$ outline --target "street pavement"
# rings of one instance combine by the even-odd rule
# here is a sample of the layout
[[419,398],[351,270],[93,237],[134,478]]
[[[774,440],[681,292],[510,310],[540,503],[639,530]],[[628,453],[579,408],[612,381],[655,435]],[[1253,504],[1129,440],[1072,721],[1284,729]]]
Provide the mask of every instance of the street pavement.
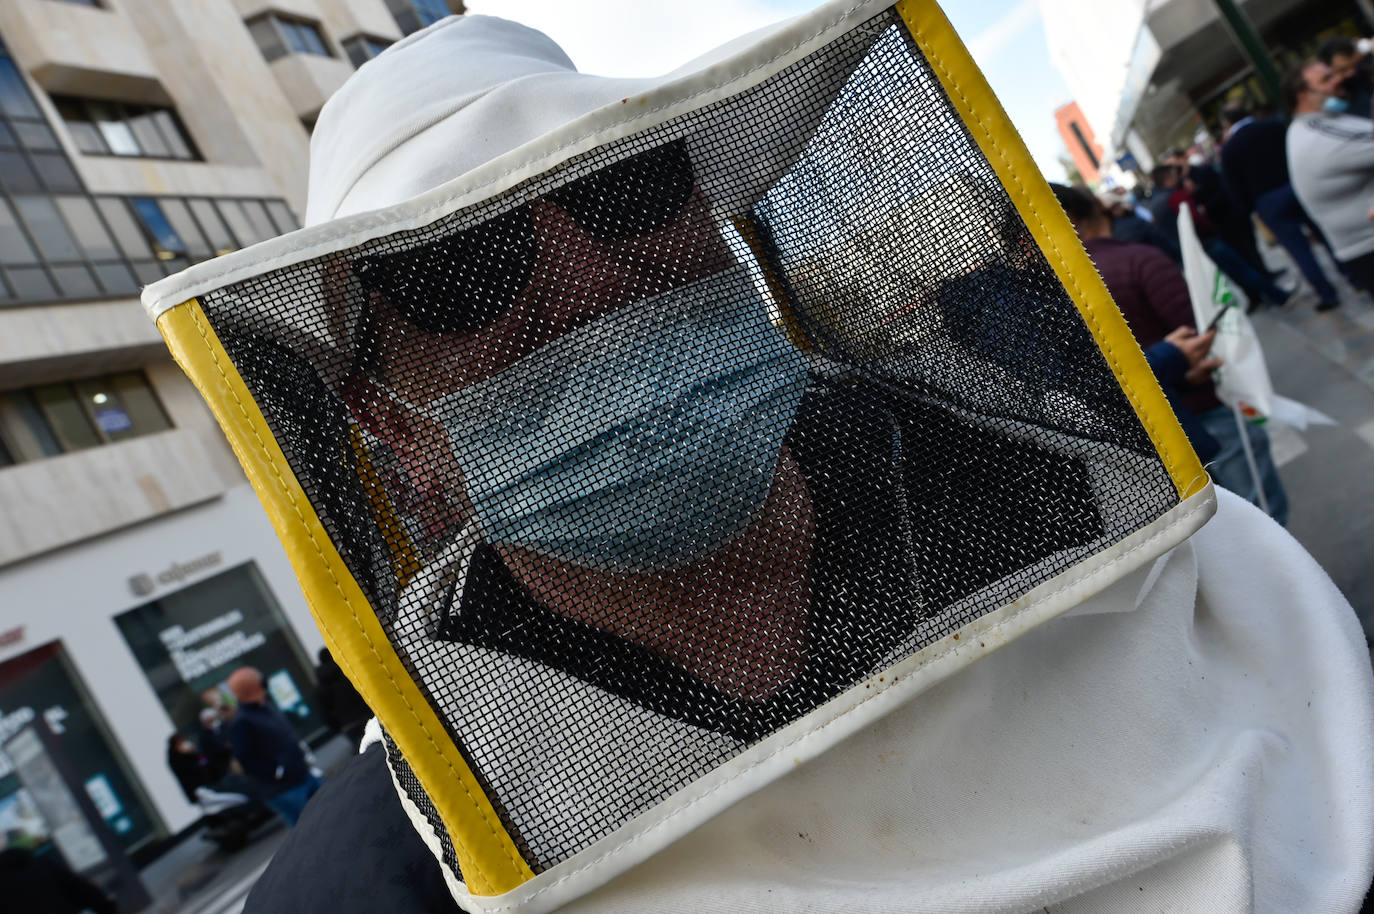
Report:
[[1313,426],[1301,432],[1271,425],[1270,433],[1280,471],[1290,497],[1289,532],[1310,551],[1354,606],[1368,633],[1374,632],[1374,475],[1374,307],[1365,296],[1349,296],[1342,308],[1326,313],[1315,312],[1307,300],[1285,309],[1260,312],[1254,319],[1277,392],[1315,408],[1335,419],[1337,426]]
[[[256,830],[252,842],[235,853],[225,853],[198,834],[190,836],[141,871],[140,875],[154,901],[144,914],[241,914],[246,896],[289,833],[284,824],[275,819]],[[328,775],[346,761],[355,749],[342,737],[336,737],[314,749],[317,763]]]

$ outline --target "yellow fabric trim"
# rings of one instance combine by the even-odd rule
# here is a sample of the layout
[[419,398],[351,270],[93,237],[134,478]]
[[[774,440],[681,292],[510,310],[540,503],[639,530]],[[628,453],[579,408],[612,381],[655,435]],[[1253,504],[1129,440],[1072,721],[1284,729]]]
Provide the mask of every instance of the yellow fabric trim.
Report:
[[782,317],[784,329],[790,341],[800,352],[812,352],[815,348],[814,342],[805,332],[788,295],[765,254],[758,230],[748,217],[738,216],[732,219],[732,223],[750,249],[764,276],[767,287]]
[[358,461],[359,473],[366,491],[370,508],[381,530],[391,556],[392,569],[398,580],[398,586],[403,588],[422,568],[422,562],[411,540],[404,530],[400,518],[379,477],[365,448],[361,430],[354,426],[350,434],[350,444]]
[[1209,480],[1162,392],[1139,347],[1068,220],[981,72],[934,0],[901,0],[895,7],[973,137],[988,160],[1046,258],[1075,303],[1158,452],[1182,499],[1204,489]]
[[451,839],[464,880],[474,895],[496,895],[512,890],[533,877],[472,772],[391,647],[376,616],[328,536],[248,390],[207,321],[198,300],[192,299],[163,313],[156,322],[176,361],[200,390],[221,425],[287,551],[317,623],[332,653],[395,741],[434,804]]

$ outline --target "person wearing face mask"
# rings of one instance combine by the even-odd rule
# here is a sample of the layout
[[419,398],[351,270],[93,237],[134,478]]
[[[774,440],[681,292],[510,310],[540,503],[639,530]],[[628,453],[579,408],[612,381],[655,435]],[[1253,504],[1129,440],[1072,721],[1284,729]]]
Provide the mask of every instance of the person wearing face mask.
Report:
[[661,79],[627,80],[582,75],[547,35],[491,16],[452,17],[389,47],[329,100],[314,131],[307,229],[150,288],[144,300],[222,421],[281,534],[334,656],[376,713],[360,754],[318,792],[246,901],[245,912],[471,911],[475,914],[898,911],[1150,910],[1178,898],[1192,911],[1351,908],[1369,880],[1367,770],[1374,688],[1351,613],[1296,544],[1239,499],[1213,489],[1069,224],[937,7],[840,1],[739,40]]
[[1374,63],[1367,53],[1362,53],[1356,41],[1345,36],[1334,36],[1322,42],[1317,51],[1317,58],[1330,67],[1336,83],[1332,96],[1324,103],[1324,110],[1334,114],[1347,113],[1366,118],[1371,117],[1371,107],[1374,103]]
[[1287,121],[1281,118],[1256,117],[1244,103],[1234,103],[1224,107],[1219,117],[1226,134],[1220,155],[1221,169],[1226,188],[1235,204],[1234,213],[1253,239],[1252,217],[1257,215],[1289,255],[1318,296],[1317,310],[1326,310],[1339,306],[1339,293],[1315,257],[1312,247],[1314,241],[1326,241],[1298,201],[1290,182],[1286,147]]
[[1374,223],[1369,217],[1374,201],[1374,133],[1369,119],[1348,114],[1330,114],[1326,102],[1333,97],[1337,76],[1322,60],[1309,60],[1289,73],[1285,81],[1285,93],[1294,116],[1285,138],[1289,168],[1295,195],[1323,232],[1354,285],[1368,293],[1374,293]]

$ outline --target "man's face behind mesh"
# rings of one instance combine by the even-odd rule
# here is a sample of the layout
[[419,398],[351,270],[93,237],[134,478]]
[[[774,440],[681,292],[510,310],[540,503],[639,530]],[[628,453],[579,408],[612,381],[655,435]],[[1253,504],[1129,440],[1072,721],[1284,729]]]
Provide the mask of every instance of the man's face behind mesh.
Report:
[[[416,250],[358,259],[351,269],[369,296],[358,336],[362,423],[396,455],[385,478],[397,506],[419,522],[423,551],[430,556],[479,513],[470,497],[470,474],[454,454],[452,424],[441,405],[460,391],[504,375],[566,336],[629,306],[693,286],[735,265],[694,177],[681,141],[635,155],[477,226]],[[746,525],[725,542],[672,567],[625,573],[510,543],[494,544],[505,566],[539,603],[560,615],[625,638],[739,698],[764,698],[792,677],[803,661],[813,518],[806,486],[784,444],[769,459],[767,497],[749,512]],[[666,341],[686,356],[697,340],[680,338]],[[748,343],[727,335],[725,350]]]

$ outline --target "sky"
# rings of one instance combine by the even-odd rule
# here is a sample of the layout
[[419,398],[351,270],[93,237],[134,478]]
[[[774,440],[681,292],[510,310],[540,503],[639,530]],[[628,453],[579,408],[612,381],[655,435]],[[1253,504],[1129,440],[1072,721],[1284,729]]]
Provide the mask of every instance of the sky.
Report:
[[[470,12],[500,15],[542,30],[561,45],[581,71],[611,76],[651,76],[664,73],[739,35],[814,8],[819,0],[695,0],[691,3],[650,0],[468,0]],[[1050,62],[1037,0],[945,0],[944,11],[974,56],[1048,180],[1063,180],[1065,174],[1057,159],[1065,151],[1052,118],[1054,109],[1070,100],[1069,91]]]

